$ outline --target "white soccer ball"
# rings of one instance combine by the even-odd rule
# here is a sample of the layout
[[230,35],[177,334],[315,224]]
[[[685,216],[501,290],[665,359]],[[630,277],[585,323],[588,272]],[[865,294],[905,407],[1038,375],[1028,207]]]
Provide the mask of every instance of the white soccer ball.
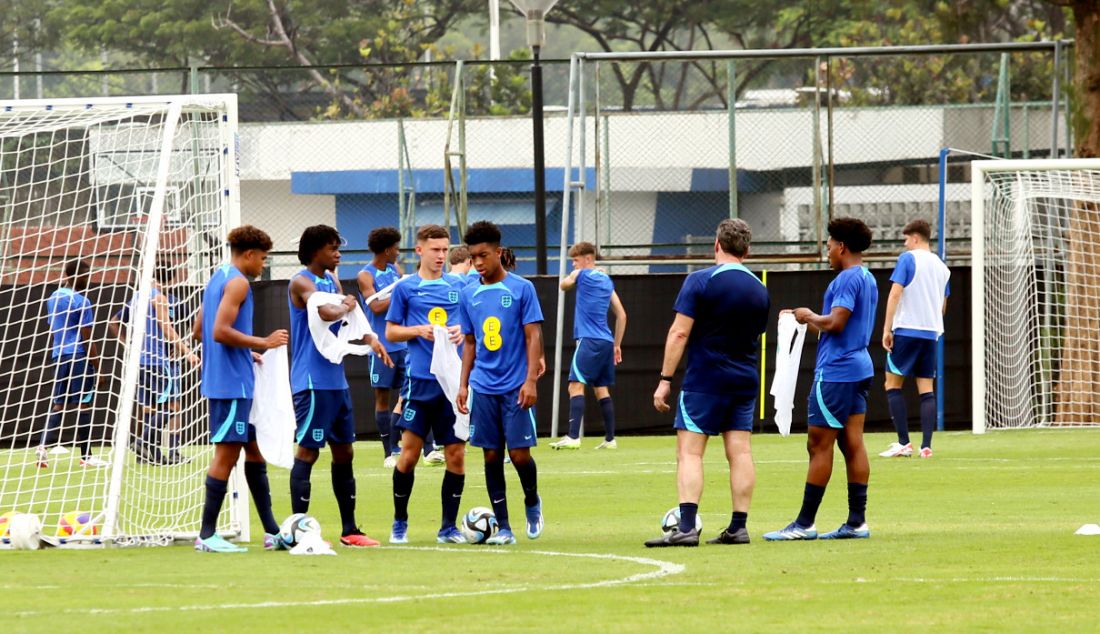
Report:
[[42,522],[36,514],[19,513],[10,518],[8,532],[11,545],[14,549],[27,550],[38,550],[41,546]]
[[468,512],[459,523],[459,529],[469,544],[476,544],[483,543],[497,532],[499,527],[495,513],[488,507],[475,507]]
[[[663,531],[667,533],[671,532],[679,526],[681,517],[680,510],[678,506],[668,510],[662,519],[661,526]],[[696,514],[695,527],[697,531],[702,531],[703,523],[700,515]]]
[[308,534],[314,533],[319,537],[321,533],[321,527],[318,521],[314,517],[301,513],[297,513],[288,517],[280,526],[280,537],[289,549],[300,543]]

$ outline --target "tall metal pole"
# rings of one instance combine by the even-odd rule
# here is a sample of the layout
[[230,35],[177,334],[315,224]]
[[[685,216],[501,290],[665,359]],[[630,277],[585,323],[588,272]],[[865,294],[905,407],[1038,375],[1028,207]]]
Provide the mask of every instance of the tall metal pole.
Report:
[[533,63],[531,67],[532,95],[532,113],[534,156],[535,217],[536,239],[536,272],[540,275],[547,275],[546,197],[544,144],[543,111],[542,70],[540,63],[540,47],[532,47],[533,55]]

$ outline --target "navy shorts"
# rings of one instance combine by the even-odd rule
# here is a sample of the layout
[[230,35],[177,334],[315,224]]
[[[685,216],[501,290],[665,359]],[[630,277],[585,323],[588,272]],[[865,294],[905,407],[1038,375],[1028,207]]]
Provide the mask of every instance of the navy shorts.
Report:
[[505,394],[475,394],[471,385],[467,401],[470,412],[470,445],[487,449],[516,449],[537,446],[536,424],[533,408],[522,409],[518,404],[519,387]]
[[325,446],[326,442],[337,444],[352,444],[356,438],[350,390],[306,390],[294,393],[293,399],[297,424],[296,441],[300,446],[313,449],[318,449]]
[[453,407],[443,392],[437,381],[410,378],[409,395],[404,402],[401,415],[393,420],[393,425],[399,429],[409,431],[424,439],[433,434],[435,444],[446,445],[464,442],[455,435],[454,428],[456,417]]
[[150,365],[141,367],[137,394],[139,403],[144,406],[149,407],[171,401],[178,400],[180,392],[178,378],[175,374],[173,369],[167,365]]
[[891,352],[887,353],[887,370],[891,373],[901,376],[923,378],[936,378],[936,340],[902,335],[895,335],[893,348]]
[[576,349],[572,361],[569,377],[569,382],[577,382],[595,387],[605,387],[614,385],[615,378],[614,343],[606,340],[589,338],[578,340]]
[[853,382],[825,382],[814,380],[808,400],[808,425],[815,426],[842,429],[850,416],[866,413],[867,402],[871,379],[869,379]]
[[756,395],[719,395],[699,392],[681,391],[673,428],[713,436],[728,431],[752,431],[756,406]]
[[407,350],[397,350],[388,353],[394,364],[392,368],[387,366],[382,360],[375,355],[370,355],[370,377],[372,389],[401,389],[406,382],[407,364]]
[[212,443],[241,443],[254,442],[256,438],[256,431],[254,426],[248,422],[252,404],[252,399],[218,399],[210,398],[209,401],[211,436]]
[[53,404],[87,404],[92,402],[94,395],[95,379],[85,357],[74,355],[64,355],[56,359],[53,393]]

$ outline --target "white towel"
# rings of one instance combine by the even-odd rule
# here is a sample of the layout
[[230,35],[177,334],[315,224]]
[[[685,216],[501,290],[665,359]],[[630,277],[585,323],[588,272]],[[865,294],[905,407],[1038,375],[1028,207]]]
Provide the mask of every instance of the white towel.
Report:
[[256,427],[257,440],[261,453],[269,464],[289,469],[294,465],[294,438],[297,424],[289,379],[289,368],[286,345],[266,351],[262,356],[262,363],[254,363],[255,388],[249,422]]
[[777,347],[772,385],[770,393],[774,398],[775,422],[782,436],[787,437],[790,433],[794,396],[805,335],[807,328],[805,324],[799,324],[791,313],[780,314],[778,324]]
[[435,376],[445,395],[452,405],[456,416],[454,427],[455,435],[461,440],[466,441],[469,437],[469,414],[463,414],[458,411],[456,401],[460,385],[461,361],[457,351],[457,345],[450,341],[447,329],[436,324],[433,328],[434,342],[432,359],[430,370]]
[[368,306],[373,302],[390,298],[393,290],[399,280],[388,285],[365,299],[364,303]]
[[373,353],[371,346],[348,343],[374,333],[366,316],[357,301],[355,308],[340,320],[341,325],[337,335],[329,329],[334,322],[327,322],[321,318],[317,308],[330,304],[342,304],[346,296],[333,293],[315,292],[310,295],[307,305],[308,325],[313,340],[320,354],[333,363],[340,363],[347,354],[362,356]]

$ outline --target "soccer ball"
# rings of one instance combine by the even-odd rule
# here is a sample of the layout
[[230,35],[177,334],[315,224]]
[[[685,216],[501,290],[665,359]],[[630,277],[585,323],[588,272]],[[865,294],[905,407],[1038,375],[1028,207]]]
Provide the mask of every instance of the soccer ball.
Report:
[[484,507],[475,507],[465,515],[460,523],[459,529],[469,543],[474,544],[483,543],[497,532],[499,528],[495,515],[491,509]]
[[280,526],[280,538],[288,548],[293,548],[309,533],[321,534],[321,527],[318,521],[314,517],[301,513],[297,513],[288,517]]
[[11,515],[8,524],[8,528],[11,545],[14,549],[29,550],[38,550],[41,546],[42,523],[38,516],[34,514],[15,513]]
[[18,514],[15,512],[7,512],[0,516],[0,540],[3,543],[9,543],[9,528],[11,519]]
[[[678,506],[667,511],[662,520],[661,525],[662,530],[667,533],[671,532],[679,526],[681,517],[680,510]],[[701,517],[697,513],[695,521],[695,527],[697,531],[702,531],[703,525]]]
[[63,514],[57,526],[56,535],[61,537],[80,536],[89,536],[98,535],[99,531],[99,527],[93,523],[93,519],[91,513],[78,511],[74,511]]

